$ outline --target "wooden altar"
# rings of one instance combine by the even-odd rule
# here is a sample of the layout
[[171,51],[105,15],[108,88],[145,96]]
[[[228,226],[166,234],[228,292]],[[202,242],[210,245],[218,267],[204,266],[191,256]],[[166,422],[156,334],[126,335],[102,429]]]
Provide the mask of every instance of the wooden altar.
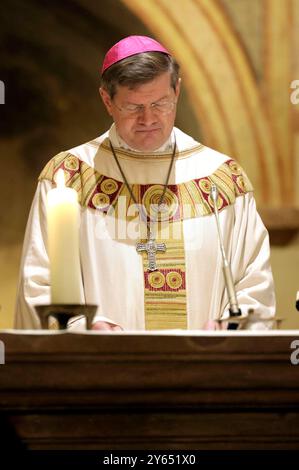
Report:
[[5,364],[0,365],[0,405],[2,438],[6,438],[6,445],[10,445],[10,438],[25,448],[38,450],[133,449],[299,449],[299,366],[292,365],[290,359],[292,342],[299,339],[299,331],[278,331],[264,332],[229,331],[205,332],[192,335],[142,334],[88,332],[84,333],[44,332],[1,332],[0,337],[5,349]]

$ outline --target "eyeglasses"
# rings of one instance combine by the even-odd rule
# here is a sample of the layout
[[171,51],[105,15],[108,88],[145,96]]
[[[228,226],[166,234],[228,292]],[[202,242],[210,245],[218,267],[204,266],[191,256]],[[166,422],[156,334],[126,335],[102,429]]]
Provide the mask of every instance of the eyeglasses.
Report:
[[[157,102],[153,103],[152,102],[149,106],[152,111],[158,114],[167,114],[171,112],[175,107],[177,102],[176,100],[172,101],[166,100],[165,100]],[[141,104],[142,105],[128,104],[121,107],[115,104],[115,101],[114,104],[118,110],[122,112],[124,115],[129,116],[138,116],[142,114],[146,108],[146,106]]]

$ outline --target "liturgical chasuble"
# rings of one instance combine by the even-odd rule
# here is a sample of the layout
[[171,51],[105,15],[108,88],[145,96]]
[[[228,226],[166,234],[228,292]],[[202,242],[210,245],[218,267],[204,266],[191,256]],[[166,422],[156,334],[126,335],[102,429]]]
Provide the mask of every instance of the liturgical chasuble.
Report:
[[[65,171],[66,184],[76,190],[81,208],[80,236],[81,286],[82,303],[99,305],[96,320],[105,320],[119,325],[126,330],[161,329],[202,329],[208,321],[219,317],[229,309],[222,269],[222,262],[210,189],[213,182],[219,190],[218,207],[225,248],[230,261],[239,304],[244,313],[253,307],[255,314],[247,328],[259,328],[274,315],[274,302],[273,283],[269,259],[269,244],[267,232],[256,210],[251,184],[240,165],[227,156],[198,143],[175,127],[170,138],[161,149],[147,154],[129,149],[116,133],[116,129],[113,124],[109,132],[90,142],[59,154],[52,158],[41,173],[27,226],[21,269],[16,317],[16,328],[39,328],[39,323],[32,305],[50,303],[50,279],[47,249],[47,229],[45,207],[47,191],[53,187],[56,172],[61,168]],[[132,199],[111,152],[109,138],[112,143],[121,166],[139,205],[143,205],[157,232],[157,242],[166,243],[166,252],[156,252],[157,271],[148,272],[148,254],[136,252],[136,243],[146,240],[146,226],[140,220],[138,208]],[[157,212],[156,207],[164,187],[175,139],[178,146],[162,210]],[[84,319],[79,319],[70,326],[74,328],[83,327]]]

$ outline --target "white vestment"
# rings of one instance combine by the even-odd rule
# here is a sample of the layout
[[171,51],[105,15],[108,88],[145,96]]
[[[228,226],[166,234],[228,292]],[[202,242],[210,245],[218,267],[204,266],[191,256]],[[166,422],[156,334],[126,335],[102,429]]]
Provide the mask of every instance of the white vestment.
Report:
[[[81,204],[80,241],[81,274],[82,280],[81,296],[82,303],[99,305],[96,320],[105,320],[119,325],[125,330],[143,330],[145,326],[145,288],[143,258],[136,250],[136,241],[127,236],[116,235],[111,223],[113,217],[92,206],[88,195],[86,204]],[[193,186],[184,185],[190,181],[198,181],[205,189],[206,179],[230,161],[229,157],[197,143],[190,137],[175,128],[167,145],[150,155],[146,155],[121,147],[114,124],[109,131],[95,140],[72,149],[66,153],[68,160],[76,168],[77,160],[84,171],[92,171],[109,179],[110,185],[105,195],[109,198],[114,183],[125,186],[116,163],[107,148],[107,136],[114,146],[123,171],[131,185],[164,185],[171,157],[171,148],[175,138],[179,153],[170,176],[169,186],[181,188],[181,194],[187,193]],[[230,262],[238,301],[243,313],[254,308],[254,321],[246,323],[246,328],[263,328],[264,321],[273,318],[275,311],[275,301],[272,275],[269,259],[270,255],[268,234],[256,210],[255,202],[251,189],[235,196],[234,202],[228,202],[219,212],[220,222],[226,253]],[[208,321],[219,317],[229,308],[222,268],[222,261],[214,213],[203,213],[182,217],[184,244],[186,306],[188,329],[202,329]],[[53,182],[46,178],[40,178],[32,205],[27,226],[22,256],[15,322],[17,328],[40,328],[33,305],[50,303],[50,279],[47,249],[46,194],[53,186]],[[210,203],[209,195],[205,195],[206,208]],[[132,222],[131,230],[137,227],[139,222]],[[77,325],[83,326],[83,320],[78,320]],[[196,150],[188,153],[191,148]]]

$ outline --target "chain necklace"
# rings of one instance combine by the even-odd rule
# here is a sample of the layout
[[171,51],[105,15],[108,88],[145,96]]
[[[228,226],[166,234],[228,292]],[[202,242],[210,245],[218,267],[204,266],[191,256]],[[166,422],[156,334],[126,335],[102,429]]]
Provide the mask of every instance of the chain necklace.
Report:
[[136,248],[138,253],[146,252],[148,256],[148,271],[157,271],[156,258],[156,252],[166,252],[166,247],[165,243],[157,243],[155,239],[155,234],[153,233],[151,225],[156,225],[159,212],[165,203],[164,199],[173,165],[176,152],[176,139],[174,145],[172,156],[163,190],[158,202],[157,207],[157,215],[155,220],[151,222],[146,219],[148,219],[147,214],[144,209],[143,205],[139,205],[125,175],[117,157],[113,146],[110,140],[109,141],[110,147],[115,161],[117,165],[127,189],[128,189],[130,195],[136,206],[139,210],[139,214],[141,219],[145,220],[147,228],[147,243],[137,243]]

